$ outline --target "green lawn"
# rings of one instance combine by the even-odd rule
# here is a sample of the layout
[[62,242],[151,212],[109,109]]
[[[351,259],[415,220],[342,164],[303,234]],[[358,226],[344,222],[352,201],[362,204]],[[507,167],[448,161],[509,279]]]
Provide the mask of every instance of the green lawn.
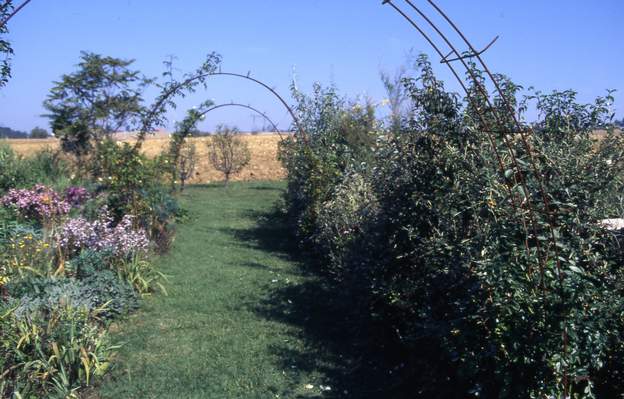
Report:
[[361,363],[349,332],[343,328],[341,315],[332,311],[333,294],[325,292],[316,278],[302,273],[302,268],[292,259],[293,241],[280,219],[273,216],[272,211],[283,190],[283,183],[233,183],[227,188],[216,186],[190,187],[181,199],[191,219],[180,225],[174,247],[170,254],[159,259],[158,267],[169,276],[168,296],[158,295],[145,300],[142,310],[122,323],[113,339],[125,343],[116,361],[116,367],[100,388],[102,398],[299,398],[376,397],[368,379],[353,365]]

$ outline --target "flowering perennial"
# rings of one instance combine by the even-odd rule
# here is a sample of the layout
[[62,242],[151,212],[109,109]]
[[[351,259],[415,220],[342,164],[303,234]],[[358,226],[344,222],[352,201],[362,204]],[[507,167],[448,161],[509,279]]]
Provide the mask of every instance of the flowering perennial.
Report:
[[15,208],[21,216],[28,219],[40,220],[46,220],[69,213],[71,207],[69,203],[64,200],[52,189],[44,185],[38,184],[32,189],[12,189],[4,196],[0,200],[3,206]]
[[74,253],[84,249],[89,249],[97,251],[108,250],[118,256],[126,257],[139,252],[147,252],[149,245],[149,240],[146,234],[143,230],[135,230],[132,225],[133,216],[129,215],[124,216],[122,220],[115,226],[113,226],[112,219],[107,211],[104,211],[97,220],[91,222],[83,218],[77,218],[68,220],[61,228],[57,235],[59,245],[65,250]]
[[72,206],[77,207],[85,203],[90,197],[88,190],[83,187],[73,186],[66,189],[65,194],[65,201],[72,205]]

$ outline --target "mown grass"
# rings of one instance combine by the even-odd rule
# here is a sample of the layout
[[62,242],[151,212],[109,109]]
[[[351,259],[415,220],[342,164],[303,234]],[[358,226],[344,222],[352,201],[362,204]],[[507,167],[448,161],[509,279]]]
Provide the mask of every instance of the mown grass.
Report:
[[169,276],[168,296],[159,295],[146,300],[142,310],[122,323],[114,338],[125,343],[116,362],[116,367],[100,388],[102,398],[296,398],[379,397],[374,393],[377,380],[368,376],[375,366],[363,361],[364,355],[355,344],[359,341],[344,324],[349,322],[335,305],[344,301],[324,288],[320,279],[302,273],[300,265],[293,259],[294,241],[279,218],[271,212],[283,189],[283,183],[257,183],[233,183],[227,188],[216,186],[191,187],[183,196],[183,203],[190,213],[190,220],[180,226],[172,253],[158,260],[159,268]]

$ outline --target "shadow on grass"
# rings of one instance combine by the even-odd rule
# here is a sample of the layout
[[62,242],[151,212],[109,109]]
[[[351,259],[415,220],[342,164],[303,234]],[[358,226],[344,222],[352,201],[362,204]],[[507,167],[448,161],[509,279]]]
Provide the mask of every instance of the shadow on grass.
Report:
[[[280,361],[279,367],[284,370],[319,373],[327,379],[315,382],[332,388],[323,392],[323,398],[405,398],[414,396],[400,393],[396,370],[383,365],[386,361],[379,355],[386,349],[373,338],[374,323],[368,316],[367,301],[351,290],[347,290],[314,272],[314,256],[301,254],[297,247],[295,238],[288,229],[284,218],[277,210],[270,213],[249,212],[246,216],[259,221],[253,229],[229,230],[242,244],[269,252],[276,256],[287,259],[298,264],[300,273],[306,277],[300,282],[282,287],[274,287],[261,302],[250,305],[252,310],[264,318],[297,327],[305,348],[295,347],[286,342],[270,348]],[[252,261],[248,266],[254,268],[268,268]],[[294,395],[289,397],[307,397]]]

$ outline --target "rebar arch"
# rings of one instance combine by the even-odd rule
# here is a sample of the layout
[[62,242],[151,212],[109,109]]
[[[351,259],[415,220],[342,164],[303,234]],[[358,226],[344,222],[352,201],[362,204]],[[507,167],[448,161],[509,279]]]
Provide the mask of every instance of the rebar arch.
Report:
[[[215,76],[229,76],[250,81],[264,88],[277,98],[282,105],[286,108],[297,128],[295,135],[300,135],[303,141],[307,143],[307,135],[293,109],[278,92],[267,84],[260,80],[252,77],[250,74],[245,75],[236,73],[219,71],[217,72],[210,72],[201,74],[188,78],[182,82],[178,83],[167,92],[162,95],[160,101],[153,106],[151,111],[148,114],[146,120],[149,121],[153,115],[155,115],[165,102],[169,100],[172,95],[181,87],[183,87],[193,82]],[[142,128],[139,131],[139,136],[135,147],[140,148],[143,140],[148,133],[147,125],[144,124]]]
[[275,132],[277,133],[281,140],[283,140],[282,134],[281,130],[277,126],[277,124],[273,122],[273,120],[268,117],[267,114],[249,105],[238,103],[231,102],[233,103],[226,103],[213,106],[201,112],[198,116],[202,117],[203,116],[215,110],[226,107],[238,107],[247,109],[252,111],[262,116],[265,120],[271,124]]
[[[515,153],[505,135],[505,125],[509,122],[514,125],[513,134],[519,135],[521,143],[529,157],[529,169],[537,184],[540,199],[543,204],[543,209],[534,209],[530,201],[526,201],[528,213],[527,217],[535,238],[537,229],[535,217],[536,212],[542,212],[546,218],[546,228],[549,233],[548,244],[544,250],[540,247],[539,240],[535,240],[541,275],[541,284],[543,289],[545,265],[550,261],[555,262],[560,289],[560,294],[563,298],[563,276],[560,259],[557,238],[554,225],[555,215],[550,205],[550,200],[535,158],[534,150],[528,140],[527,134],[534,134],[531,126],[523,126],[516,112],[499,83],[481,56],[496,40],[498,36],[482,50],[478,51],[454,21],[432,0],[426,0],[468,47],[470,51],[464,54],[460,53],[447,36],[412,0],[403,0],[413,10],[436,32],[446,45],[451,48],[451,52],[445,55],[435,43],[412,18],[390,0],[383,0],[381,4],[388,4],[411,24],[441,57],[441,63],[446,64],[467,95],[469,101],[473,101],[471,94],[467,89],[464,82],[451,64],[455,61],[460,61],[477,88],[487,102],[487,109],[476,108],[477,113],[485,132],[492,143],[491,134],[497,131],[501,131],[501,136],[511,159],[513,168],[518,173],[514,173],[514,183],[521,187],[527,199],[529,192],[523,171],[518,164]],[[477,78],[473,69],[468,66],[465,60],[469,58],[475,58],[478,62],[493,85],[502,102],[505,109],[504,115],[498,114],[502,110],[494,108],[484,86]],[[562,352],[564,359],[568,353],[568,334],[567,327],[562,328]],[[562,374],[563,379],[564,396],[568,395],[570,384],[567,368],[565,365]],[[492,116],[501,129],[492,129],[487,121],[487,115]],[[523,220],[527,237],[525,241],[525,247],[529,252],[527,222]],[[493,145],[493,150],[499,162],[499,167],[504,167],[497,150]],[[454,54],[455,58],[449,59]],[[550,250],[554,252],[551,256]]]

